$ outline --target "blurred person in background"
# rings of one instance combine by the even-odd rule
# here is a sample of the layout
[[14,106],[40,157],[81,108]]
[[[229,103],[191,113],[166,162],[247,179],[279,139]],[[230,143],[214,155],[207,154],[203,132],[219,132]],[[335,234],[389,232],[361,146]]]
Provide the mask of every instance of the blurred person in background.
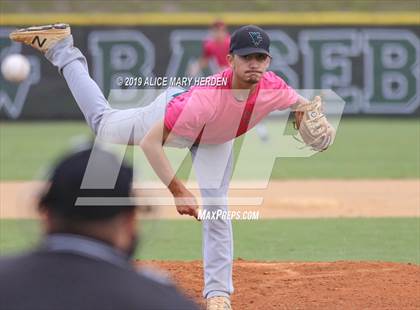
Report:
[[220,20],[216,20],[209,28],[210,36],[203,43],[202,50],[202,54],[199,59],[195,62],[189,67],[188,72],[190,76],[196,76],[200,74],[204,68],[210,68],[213,74],[221,71],[227,68],[228,66],[227,56],[229,52],[230,40],[230,35],[226,26],[224,22]]
[[[198,309],[195,305],[180,293],[167,279],[158,277],[148,272],[137,271],[130,261],[135,251],[138,239],[136,228],[136,207],[131,196],[132,180],[132,169],[124,164],[120,168],[120,161],[111,153],[98,149],[87,149],[67,156],[58,163],[51,175],[50,184],[40,198],[39,205],[44,235],[38,248],[28,253],[13,257],[0,257],[0,297],[2,309],[13,310],[77,309],[81,310],[102,309],[146,310],[153,309]],[[96,180],[101,180],[110,168],[118,172],[114,188],[81,189],[88,163],[93,170],[88,170]],[[100,199],[115,198],[120,199],[124,203],[112,205],[75,205],[77,197],[91,197]],[[94,160],[88,161],[91,156]]]

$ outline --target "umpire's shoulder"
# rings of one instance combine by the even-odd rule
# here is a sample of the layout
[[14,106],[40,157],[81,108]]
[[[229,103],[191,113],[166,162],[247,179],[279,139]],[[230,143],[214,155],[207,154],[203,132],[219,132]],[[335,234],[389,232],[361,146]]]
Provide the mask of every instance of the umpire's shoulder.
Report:
[[23,260],[30,258],[30,254],[28,253],[24,253],[26,254],[18,255],[9,255],[0,257],[0,275],[3,273],[13,271],[14,267],[19,267],[19,266]]
[[169,286],[173,286],[174,284],[167,273],[159,269],[144,266],[137,270],[138,275],[144,278],[162,285]]
[[143,287],[147,285],[149,293],[155,297],[159,296],[159,304],[162,309],[190,309],[192,310],[199,309],[198,306],[181,292],[177,288],[170,278],[168,274],[161,270],[151,267],[143,266],[137,270],[137,275],[141,280]]

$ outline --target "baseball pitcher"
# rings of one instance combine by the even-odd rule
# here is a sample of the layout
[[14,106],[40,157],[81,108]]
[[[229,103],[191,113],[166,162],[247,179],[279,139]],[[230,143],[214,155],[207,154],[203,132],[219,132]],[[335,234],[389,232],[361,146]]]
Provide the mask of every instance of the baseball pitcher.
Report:
[[[335,131],[323,114],[321,98],[317,97],[311,102],[301,97],[279,77],[272,72],[266,72],[271,59],[269,50],[270,38],[261,28],[250,25],[239,28],[232,35],[227,60],[229,68],[211,77],[223,79],[227,83],[215,86],[194,86],[187,90],[179,88],[169,88],[146,107],[121,110],[111,108],[99,88],[89,75],[86,60],[80,50],[74,47],[69,24],[56,24],[18,30],[11,33],[10,38],[38,49],[63,75],[88,124],[98,138],[109,142],[140,145],[156,173],[168,187],[175,199],[178,213],[198,217],[198,205],[193,195],[176,176],[164,151],[164,146],[188,147],[192,153],[193,164],[200,188],[204,210],[227,210],[228,203],[227,198],[232,168],[232,145],[235,138],[246,133],[272,111],[288,109],[295,111],[296,125],[304,142],[317,151],[324,151],[334,141]],[[203,294],[207,301],[207,310],[231,309],[230,297],[233,292],[232,276],[233,246],[231,221],[227,219],[202,220],[204,273],[205,284]]]

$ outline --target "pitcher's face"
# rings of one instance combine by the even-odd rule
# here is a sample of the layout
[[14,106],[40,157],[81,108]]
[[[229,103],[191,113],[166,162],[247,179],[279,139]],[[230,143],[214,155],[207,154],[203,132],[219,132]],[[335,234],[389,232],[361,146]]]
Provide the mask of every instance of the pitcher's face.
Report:
[[235,55],[228,54],[228,61],[233,70],[235,75],[240,81],[249,84],[255,84],[259,82],[262,76],[266,71],[270,63],[271,58],[268,55],[260,53],[256,53],[247,55],[243,56]]

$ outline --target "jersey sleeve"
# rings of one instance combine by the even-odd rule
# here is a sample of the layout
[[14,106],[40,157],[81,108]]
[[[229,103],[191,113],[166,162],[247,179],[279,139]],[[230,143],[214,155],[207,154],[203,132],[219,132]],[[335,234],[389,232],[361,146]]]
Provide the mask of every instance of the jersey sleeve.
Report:
[[276,110],[283,110],[288,108],[292,105],[296,103],[298,99],[298,93],[281,78],[272,72],[270,72],[269,76],[271,87],[274,90],[273,95],[275,97],[274,101],[276,102]]

